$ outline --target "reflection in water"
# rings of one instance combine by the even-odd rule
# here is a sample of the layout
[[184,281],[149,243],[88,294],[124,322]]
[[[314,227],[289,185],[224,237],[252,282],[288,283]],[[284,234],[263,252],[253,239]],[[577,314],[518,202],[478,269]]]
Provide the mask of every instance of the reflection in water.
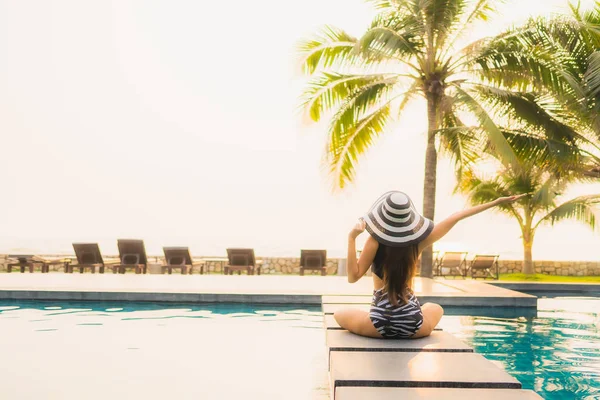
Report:
[[546,399],[600,399],[600,332],[597,328],[595,322],[600,311],[600,300],[596,298],[559,298],[538,300],[538,316],[520,316],[521,312],[517,309],[509,309],[504,316],[498,316],[498,310],[494,310],[495,316],[486,316],[485,308],[478,311],[469,308],[468,313],[462,313],[462,309],[453,309],[450,313],[472,316],[444,316],[444,329],[454,334],[474,347],[475,351],[484,354],[488,359],[500,362],[506,370],[522,382],[524,388],[533,389]]

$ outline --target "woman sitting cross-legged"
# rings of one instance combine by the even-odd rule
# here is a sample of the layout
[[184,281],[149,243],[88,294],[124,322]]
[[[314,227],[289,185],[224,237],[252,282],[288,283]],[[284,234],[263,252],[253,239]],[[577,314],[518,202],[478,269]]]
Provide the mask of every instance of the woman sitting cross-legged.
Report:
[[[526,195],[499,198],[494,201],[457,212],[434,226],[433,222],[418,213],[409,197],[404,192],[394,191],[383,194],[366,214],[355,226],[349,234],[347,267],[349,283],[353,283],[359,280],[372,265],[374,289],[370,312],[353,309],[344,309],[335,313],[334,317],[341,327],[357,334],[370,337],[396,339],[420,338],[430,335],[442,317],[444,311],[440,305],[432,303],[420,304],[411,287],[421,252],[446,235],[457,222],[500,204],[513,202]],[[355,239],[366,229],[370,235],[357,262]]]

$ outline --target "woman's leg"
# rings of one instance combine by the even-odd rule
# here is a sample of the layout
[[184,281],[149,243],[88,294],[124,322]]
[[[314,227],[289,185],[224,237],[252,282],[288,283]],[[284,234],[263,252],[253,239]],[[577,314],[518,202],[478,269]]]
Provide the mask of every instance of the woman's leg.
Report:
[[361,310],[348,308],[350,309],[346,309],[340,310],[334,313],[334,318],[342,328],[346,329],[351,332],[363,336],[378,338],[383,338],[376,329],[371,321],[368,313]]
[[434,303],[426,303],[421,306],[423,317],[423,322],[421,328],[410,338],[419,338],[429,336],[442,318],[444,312],[443,308],[439,305]]

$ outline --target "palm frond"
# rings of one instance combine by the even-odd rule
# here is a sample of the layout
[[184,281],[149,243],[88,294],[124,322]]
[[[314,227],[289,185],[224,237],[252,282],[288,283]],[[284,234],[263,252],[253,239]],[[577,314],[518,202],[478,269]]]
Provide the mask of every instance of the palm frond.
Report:
[[582,175],[586,171],[591,170],[600,164],[600,158],[593,154],[585,150],[577,144],[570,144],[560,140],[547,138],[540,134],[518,130],[514,130],[502,129],[503,133],[506,139],[515,153],[520,163],[524,165],[532,165],[562,175],[572,172],[580,171]]
[[388,103],[360,120],[353,126],[342,134],[337,136],[331,135],[328,145],[327,156],[327,162],[329,166],[329,170],[334,180],[334,189],[342,189],[354,178],[359,156],[365,152],[372,144],[377,137],[383,132],[390,118],[390,108]]
[[302,105],[308,112],[312,120],[317,121],[321,118],[323,113],[338,106],[366,86],[370,85],[377,82],[385,82],[393,86],[397,80],[393,74],[387,74],[353,75],[325,72],[310,81],[307,86],[303,94]]
[[394,0],[368,0],[366,1],[372,4],[373,4],[374,8],[383,13],[391,13],[398,12],[399,10],[399,2]]
[[480,39],[470,43],[457,53],[455,47],[456,42],[467,34],[468,30],[472,28],[473,23],[477,21],[487,21],[491,15],[496,12],[496,8],[494,7],[494,3],[498,3],[504,0],[478,0],[475,2],[469,2],[465,13],[466,17],[459,22],[452,33],[447,40],[447,44],[442,52],[441,57],[445,59],[453,52],[455,52],[454,60],[451,60],[451,65],[453,66],[460,63],[464,58],[469,57],[474,53],[478,53],[473,50],[481,48],[483,44],[489,42],[489,38]]
[[[490,41],[470,57],[466,59],[464,63],[466,67],[477,72],[481,79],[494,85],[515,88],[521,91],[546,88],[563,97],[575,97],[573,92],[578,80],[565,67],[568,63],[569,56],[565,51],[552,46],[545,33],[540,34],[540,21],[533,21],[523,27],[513,29],[502,34]],[[524,74],[529,79],[516,79]],[[505,80],[504,74],[508,76],[509,80]]]
[[302,58],[302,66],[305,73],[310,74],[314,73],[319,68],[328,68],[334,65],[340,65],[344,66],[351,65],[360,64],[360,57],[355,48],[357,39],[340,29],[330,26],[325,26],[322,30],[313,37],[299,43],[298,50]]
[[546,180],[538,186],[531,196],[531,205],[532,213],[534,213],[541,209],[547,210],[555,206],[554,202],[557,196],[563,193],[558,192],[565,186],[556,176],[551,175],[546,177]]
[[436,131],[436,135],[440,138],[440,151],[449,155],[454,162],[457,181],[460,181],[463,171],[476,161],[481,158],[481,150],[482,146],[481,139],[481,129],[478,127],[466,126],[454,110],[454,99],[446,95],[443,100],[442,113],[442,128]]
[[410,102],[420,91],[421,84],[418,80],[414,80],[408,89],[405,93],[405,95],[401,101],[398,105],[397,110],[397,118],[399,118],[403,112],[405,108]]
[[357,46],[365,58],[370,59],[377,59],[382,61],[386,58],[393,59],[406,63],[413,57],[418,57],[422,50],[423,43],[420,41],[420,37],[415,32],[415,28],[408,22],[402,21],[402,24],[397,23],[390,26],[383,25],[371,27],[359,40]]
[[499,115],[510,117],[531,130],[542,132],[547,138],[571,144],[590,142],[574,128],[578,123],[575,117],[567,112],[549,96],[541,97],[537,94],[532,92],[520,92],[501,89],[485,85],[475,84],[474,87],[478,94],[492,105]]
[[464,24],[466,27],[470,26],[473,21],[481,20],[482,21],[488,21],[489,17],[497,10],[492,3],[498,3],[498,1],[490,0],[478,0],[475,4],[469,15],[467,17],[464,22]]
[[584,76],[584,83],[586,87],[589,97],[600,99],[600,49],[590,55],[589,60],[588,59],[589,64],[588,68]]
[[356,90],[351,96],[347,97],[342,105],[331,119],[329,130],[334,146],[338,147],[336,142],[340,137],[345,142],[344,136],[353,131],[362,119],[375,108],[380,107],[390,102],[403,95],[389,96],[395,90],[395,80],[387,81],[374,81],[364,85]]
[[544,216],[536,223],[535,228],[541,223],[545,223],[547,222],[553,225],[558,222],[570,219],[581,222],[589,226],[594,230],[596,226],[596,218],[597,206],[600,202],[600,195],[589,195],[585,196],[581,196],[565,202]]
[[[477,176],[473,170],[469,169],[463,173],[462,180],[457,184],[457,190],[467,195],[471,204],[484,204],[495,200],[501,197],[506,197],[523,192],[513,192],[508,184],[497,177],[493,179],[483,179]],[[514,216],[518,219],[519,223],[523,222],[522,216],[518,213],[513,204],[507,203],[503,203],[497,207],[502,211],[508,213]]]
[[474,97],[458,86],[455,86],[456,93],[454,97],[455,103],[463,105],[476,117],[487,136],[492,149],[496,152],[500,161],[506,166],[511,165],[514,167],[518,167],[518,161],[516,155],[504,136],[503,133],[480,103]]

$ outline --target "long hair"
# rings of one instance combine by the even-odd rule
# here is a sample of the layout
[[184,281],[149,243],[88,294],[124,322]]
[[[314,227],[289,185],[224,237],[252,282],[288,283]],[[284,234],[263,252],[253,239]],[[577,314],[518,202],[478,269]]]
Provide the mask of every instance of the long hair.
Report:
[[394,247],[386,246],[385,252],[385,256],[383,264],[383,279],[384,287],[388,295],[390,303],[394,305],[398,305],[398,299],[401,299],[403,304],[407,304],[409,296],[408,293],[411,288],[413,279],[416,272],[417,261],[419,257],[418,244],[405,247]]

